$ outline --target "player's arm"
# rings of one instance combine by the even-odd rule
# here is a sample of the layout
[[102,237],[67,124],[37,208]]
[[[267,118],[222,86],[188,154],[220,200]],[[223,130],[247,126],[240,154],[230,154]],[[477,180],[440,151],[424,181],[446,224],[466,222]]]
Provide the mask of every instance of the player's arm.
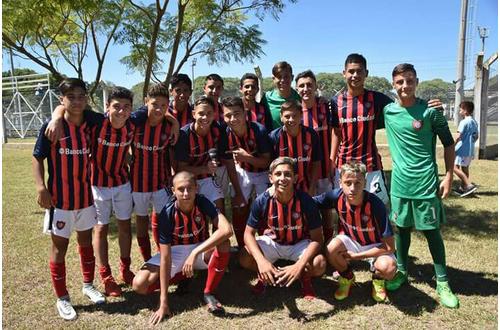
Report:
[[268,260],[264,256],[257,242],[255,237],[257,230],[247,224],[244,234],[244,240],[245,246],[248,252],[254,259],[258,267],[259,279],[265,283],[274,286],[276,282],[276,278],[279,272],[277,268]]
[[321,167],[321,161],[313,161],[311,164],[311,170],[309,173],[309,179],[310,185],[308,191],[309,195],[312,196],[316,195],[316,183],[318,180],[319,174]]
[[199,254],[207,251],[214,248],[230,238],[233,233],[232,228],[228,221],[222,213],[218,213],[216,220],[213,224],[217,226],[217,228],[210,237],[194,249],[192,251],[186,260],[183,266],[182,271],[185,276],[189,278],[194,275],[194,263],[196,259]]
[[312,264],[314,257],[320,252],[323,245],[323,232],[322,227],[318,227],[309,231],[311,241],[302,255],[294,264],[280,268],[279,269],[280,272],[278,276],[279,278],[276,284],[283,285],[288,287],[294,282],[300,278],[303,272],[307,266]]
[[167,120],[171,125],[171,131],[169,139],[170,139],[172,145],[175,145],[177,142],[179,137],[180,125],[177,119],[168,111],[166,111],[165,116]]
[[40,207],[47,209],[51,208],[53,205],[51,195],[47,188],[45,184],[44,175],[45,177],[44,159],[32,156],[32,167],[35,183],[37,194],[37,201]]
[[241,148],[240,148],[232,150],[227,152],[232,153],[232,154],[234,158],[237,162],[245,162],[250,164],[253,166],[260,168],[267,168],[269,165],[271,161],[271,157],[270,153],[259,154],[258,156],[254,156],[254,155],[248,153],[245,149]]
[[455,150],[453,137],[449,129],[448,124],[446,120],[441,111],[431,111],[431,119],[432,129],[435,134],[437,134],[444,147],[444,157],[446,173],[444,178],[440,184],[439,189],[439,197],[443,199],[447,197],[451,189],[453,177],[453,171],[455,154]]
[[158,310],[155,311],[151,316],[149,321],[151,325],[155,325],[162,321],[165,316],[169,316],[171,315],[168,303],[168,290],[170,278],[171,268],[171,244],[164,244],[160,243],[160,298]]
[[386,254],[394,253],[395,249],[395,241],[393,235],[388,237],[383,237],[381,240],[381,244],[366,251],[362,252],[356,253],[349,251],[345,252],[345,256],[347,260],[360,260],[373,257],[377,257]]
[[336,127],[332,128],[332,142],[331,146],[330,159],[332,162],[332,168],[334,168],[336,164],[336,161],[339,148],[342,138],[341,130],[339,127]]
[[233,206],[238,206],[243,207],[246,203],[246,202],[241,189],[236,171],[235,166],[234,160],[232,158],[230,159],[221,159],[222,164],[226,166],[227,171],[229,178],[230,181],[235,192],[235,196],[232,200]]
[[63,137],[64,132],[63,131],[63,125],[62,121],[64,117],[65,110],[64,106],[60,104],[56,107],[52,113],[50,122],[48,124],[44,133],[47,138],[52,142],[56,141]]

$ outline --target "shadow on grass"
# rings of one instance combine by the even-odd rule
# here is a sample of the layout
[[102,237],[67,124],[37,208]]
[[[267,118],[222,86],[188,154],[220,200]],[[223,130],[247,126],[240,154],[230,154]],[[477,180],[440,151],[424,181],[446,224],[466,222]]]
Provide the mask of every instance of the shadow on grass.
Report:
[[[457,239],[452,235],[448,235],[447,233],[457,230],[464,234],[474,237],[488,237],[493,238],[497,237],[498,229],[498,212],[496,211],[479,210],[471,211],[466,209],[460,205],[452,205],[454,206],[445,205],[445,209],[447,222],[441,229],[446,240],[452,240]],[[475,203],[475,201],[470,200],[470,203]]]

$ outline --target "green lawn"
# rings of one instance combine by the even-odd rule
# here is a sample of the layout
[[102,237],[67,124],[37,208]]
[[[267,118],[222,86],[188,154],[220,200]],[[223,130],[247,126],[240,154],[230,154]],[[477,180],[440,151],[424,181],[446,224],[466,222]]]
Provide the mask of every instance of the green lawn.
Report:
[[[344,302],[336,302],[332,295],[337,285],[327,276],[313,282],[319,298],[311,302],[299,298],[299,289],[297,285],[289,289],[270,289],[265,297],[255,298],[250,294],[248,284],[254,275],[242,270],[233,263],[222,282],[219,295],[227,310],[226,317],[217,318],[208,314],[200,300],[205,274],[201,273],[186,296],[170,295],[170,304],[174,317],[161,324],[162,328],[196,329],[274,328],[287,329],[380,328],[397,329],[432,328],[455,329],[497,329],[498,264],[497,259],[497,191],[497,161],[474,160],[471,170],[472,178],[480,187],[476,196],[465,199],[451,197],[445,201],[448,223],[443,229],[450,281],[461,302],[459,310],[449,310],[437,304],[434,286],[432,260],[422,235],[414,233],[410,252],[411,256],[410,275],[411,284],[390,295],[391,302],[387,304],[375,304],[370,297],[370,275],[365,264],[361,263],[356,267],[357,285],[353,288],[351,296]],[[147,297],[138,296],[126,287],[124,297],[108,299],[106,306],[94,307],[81,294],[81,276],[74,235],[67,256],[67,278],[68,288],[79,317],[72,323],[65,322],[57,315],[48,266],[50,238],[42,234],[43,211],[37,206],[31,170],[31,145],[5,145],[3,151],[3,326],[9,329],[64,328],[69,326],[80,329],[124,329],[145,328],[152,309],[156,307],[158,294]],[[112,227],[110,241],[110,260],[115,273],[118,266],[118,252],[116,227]],[[136,271],[140,266],[138,249],[134,238],[133,247],[133,267]],[[390,172],[390,161],[386,149],[382,147],[385,167]]]

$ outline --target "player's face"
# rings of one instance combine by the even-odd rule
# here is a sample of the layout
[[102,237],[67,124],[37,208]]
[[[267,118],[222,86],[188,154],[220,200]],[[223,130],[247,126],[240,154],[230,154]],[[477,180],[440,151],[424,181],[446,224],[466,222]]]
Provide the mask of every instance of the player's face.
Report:
[[303,101],[306,101],[314,99],[317,87],[316,82],[310,77],[299,78],[296,85],[296,89]]
[[292,167],[288,164],[282,164],[277,166],[274,170],[269,176],[270,181],[274,186],[277,191],[282,193],[294,190],[293,189],[293,186],[296,180],[296,176],[295,175]]
[[107,111],[109,112],[109,116],[112,122],[116,122],[120,126],[124,125],[126,121],[130,116],[132,108],[132,102],[128,99],[121,98],[117,99],[112,99],[110,103],[107,104]]
[[255,101],[256,94],[257,94],[259,90],[258,83],[256,80],[252,79],[245,79],[243,82],[242,86],[240,87],[240,91],[243,97],[246,101]]
[[349,201],[355,201],[362,197],[363,190],[365,186],[365,177],[360,173],[351,173],[347,172],[342,176],[341,181],[341,186],[344,193],[347,197]]
[[279,72],[277,76],[273,76],[273,82],[277,89],[281,92],[289,92],[291,88],[292,78],[293,80],[293,76],[288,70],[284,70],[280,72]]
[[185,177],[176,178],[173,188],[173,192],[176,198],[180,204],[185,205],[190,205],[194,204],[197,189],[196,184],[193,180]]
[[280,115],[280,117],[281,121],[288,131],[289,130],[293,130],[297,128],[300,123],[301,119],[301,112],[296,109],[291,109],[283,111]]
[[210,105],[206,104],[199,104],[194,108],[193,113],[193,118],[197,127],[203,130],[209,128],[212,123],[214,119],[214,110]]
[[217,101],[221,94],[223,89],[223,85],[222,82],[214,80],[207,80],[204,87],[204,92],[207,96],[212,98],[215,101]]
[[77,114],[81,114],[85,108],[87,104],[87,96],[85,92],[82,88],[77,87],[67,92],[66,95],[61,96],[60,99],[61,104],[65,107],[65,111],[72,115]]
[[224,114],[224,120],[229,127],[234,130],[238,130],[243,127],[243,126],[245,122],[245,111],[244,109],[237,106],[229,107],[224,106],[223,108]]
[[415,98],[416,89],[418,84],[418,79],[414,73],[410,71],[407,71],[400,74],[395,75],[393,78],[393,86],[399,98],[402,99]]
[[168,107],[169,103],[169,101],[167,97],[161,96],[158,96],[154,97],[146,98],[146,104],[148,111],[148,118],[153,121],[155,122],[159,122],[163,119]]
[[182,105],[187,104],[192,93],[192,91],[189,86],[185,83],[183,82],[179,82],[174,88],[170,89],[170,93],[176,105]]
[[463,108],[459,108],[459,115],[463,118],[467,115],[467,111]]
[[364,85],[368,72],[362,64],[358,63],[348,63],[343,71],[343,75],[345,79],[347,85],[352,89],[357,89],[364,88]]

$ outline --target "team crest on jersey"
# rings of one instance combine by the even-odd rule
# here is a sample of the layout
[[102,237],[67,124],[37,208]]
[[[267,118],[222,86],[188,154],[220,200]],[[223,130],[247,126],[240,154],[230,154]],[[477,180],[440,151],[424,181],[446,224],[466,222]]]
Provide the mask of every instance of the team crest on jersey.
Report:
[[306,151],[310,149],[310,145],[306,144],[304,144],[303,148],[305,149],[303,150],[307,150]]
[[248,141],[248,145],[249,147],[253,147],[255,144],[254,140],[250,139]]
[[364,103],[364,107],[368,109],[372,106],[372,103],[368,101]]
[[262,120],[263,117],[262,114],[259,113],[257,116],[257,118],[259,121]]
[[63,221],[57,221],[56,224],[57,229],[62,230],[65,226],[65,222]]
[[299,219],[300,218],[300,214],[296,212],[293,212],[292,214],[292,218],[295,220]]
[[197,214],[194,218],[195,222],[200,223],[202,218],[201,215]]
[[365,223],[367,223],[369,219],[370,218],[366,215],[362,215],[362,221]]
[[324,116],[321,112],[319,115],[318,113],[318,120],[322,121],[323,119],[324,121]]
[[167,139],[167,135],[166,134],[162,134],[161,136],[161,140],[164,141]]
[[413,120],[412,125],[413,128],[418,131],[421,129],[422,129],[423,125],[423,121],[421,120]]

